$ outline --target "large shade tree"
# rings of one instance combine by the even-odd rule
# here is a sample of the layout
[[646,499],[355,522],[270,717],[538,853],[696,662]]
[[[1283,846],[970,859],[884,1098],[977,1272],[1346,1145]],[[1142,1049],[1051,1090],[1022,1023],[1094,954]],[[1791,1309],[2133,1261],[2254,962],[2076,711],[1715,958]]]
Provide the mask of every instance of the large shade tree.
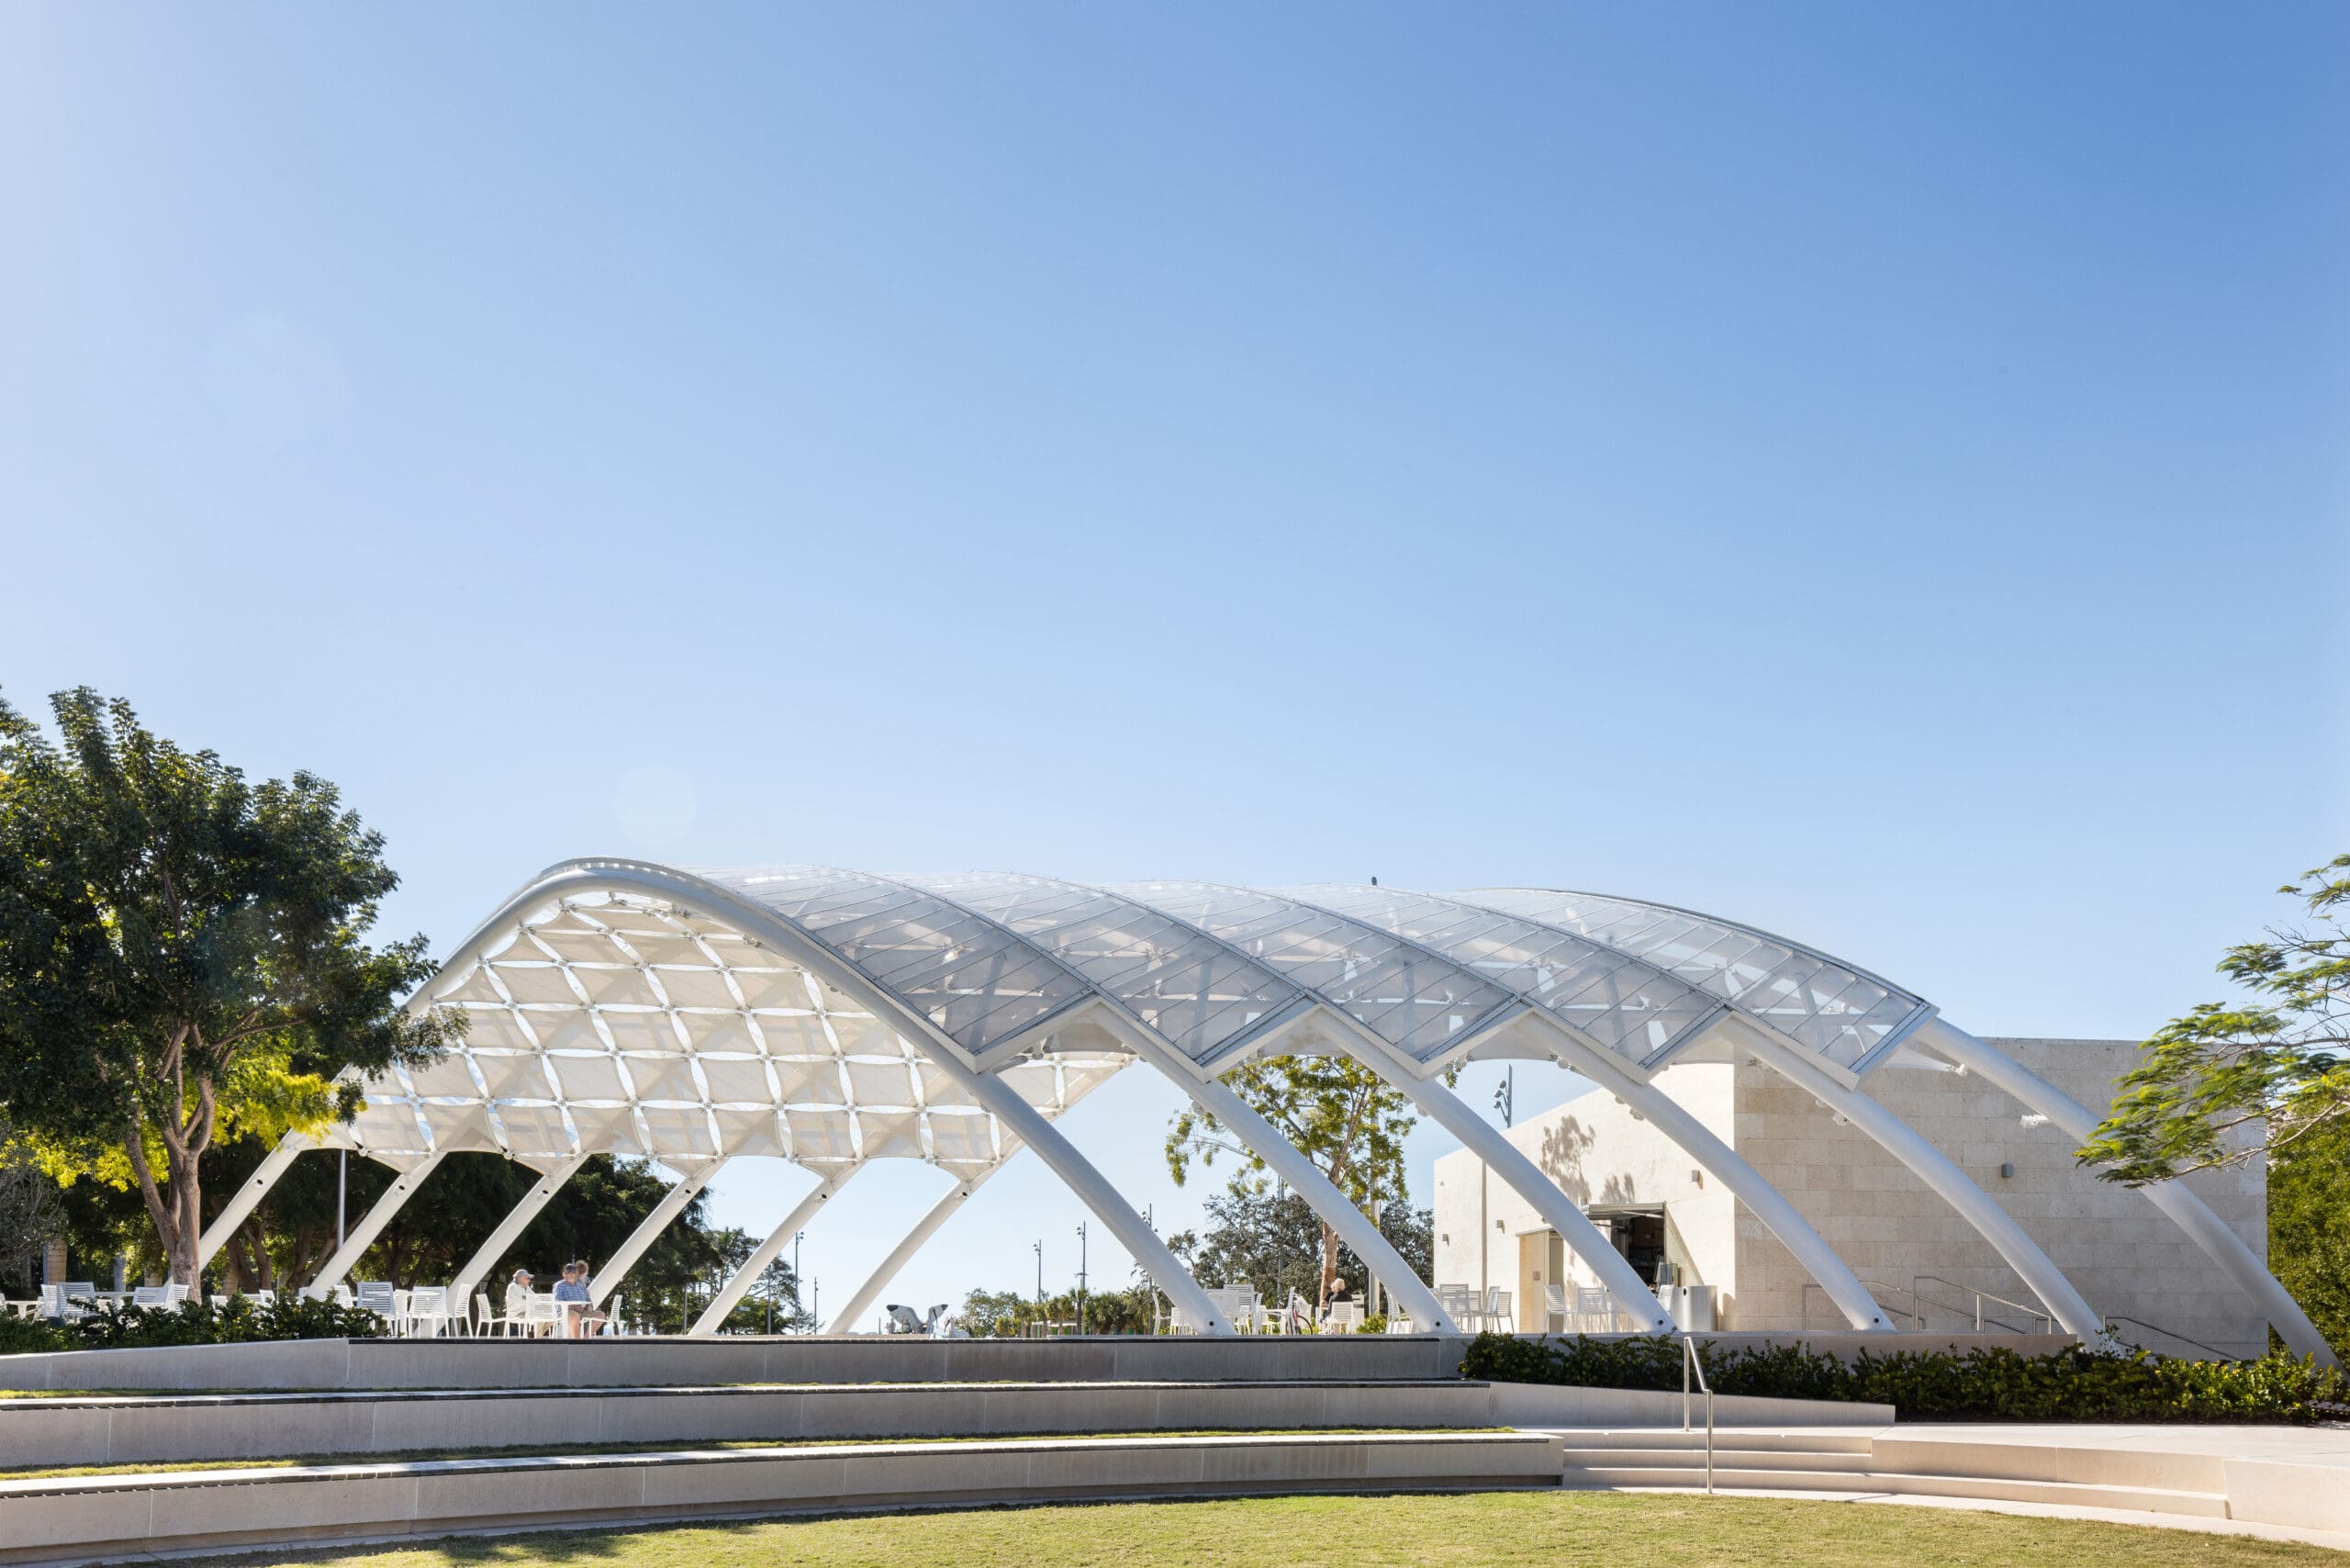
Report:
[[174,1282],[193,1283],[203,1216],[201,1162],[216,1138],[240,1129],[267,1138],[355,1112],[359,1090],[343,1073],[433,1059],[463,1027],[461,1014],[402,1010],[401,999],[432,972],[423,936],[374,947],[364,940],[397,879],[382,858],[382,839],[341,806],[335,786],[307,772],[254,786],[211,751],[188,752],[149,733],[128,704],[81,688],[52,698],[58,740],[0,700],[0,1112],[59,1169],[78,1166],[139,1190]]
[[2278,890],[2302,902],[2307,922],[2271,930],[2265,939],[2228,948],[2218,968],[2246,993],[2236,1000],[2205,1003],[2166,1025],[2147,1042],[2139,1064],[2120,1081],[2116,1102],[2078,1155],[2106,1180],[2137,1185],[2284,1153],[2314,1135],[2350,1125],[2350,932],[2342,922],[2350,906],[2350,853]]
[[[1353,1058],[1335,1055],[1260,1057],[1225,1075],[1225,1082],[1357,1206],[1370,1213],[1377,1203],[1400,1203],[1406,1196],[1404,1138],[1416,1124],[1404,1094]],[[1178,1186],[1184,1184],[1193,1163],[1211,1168],[1220,1156],[1231,1155],[1240,1163],[1230,1188],[1237,1193],[1263,1187],[1266,1163],[1203,1107],[1194,1103],[1172,1115],[1163,1147],[1169,1169]],[[1326,1305],[1338,1271],[1340,1246],[1337,1230],[1317,1220],[1319,1249],[1317,1305]]]

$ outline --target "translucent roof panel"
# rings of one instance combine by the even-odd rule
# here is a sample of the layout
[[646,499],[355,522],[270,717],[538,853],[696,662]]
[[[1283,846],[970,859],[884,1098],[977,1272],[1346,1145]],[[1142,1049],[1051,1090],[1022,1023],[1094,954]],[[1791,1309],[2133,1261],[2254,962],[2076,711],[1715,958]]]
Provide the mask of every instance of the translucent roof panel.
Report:
[[767,906],[921,1014],[973,1055],[1087,993],[1086,986],[1002,927],[915,887],[860,873],[806,866],[701,873],[706,879]]
[[1598,1046],[1638,1062],[1660,1052],[1720,1013],[1721,1002],[1687,982],[1625,953],[1576,935],[1434,896],[1377,887],[1326,885],[1296,889],[1289,895],[1429,947],[1553,1014]]
[[1103,890],[1158,911],[1217,938],[1282,979],[1322,998],[1416,1060],[1429,1060],[1441,1054],[1454,1037],[1516,1000],[1508,992],[1457,965],[1376,930],[1270,893],[1200,883],[1162,882],[1113,885]]
[[1188,924],[1110,892],[1043,879],[1001,874],[973,873],[907,879],[1016,933],[1112,997],[1194,1060],[1207,1060],[1229,1039],[1302,994],[1297,986]]
[[1484,889],[1459,894],[1460,900],[1589,936],[1643,959],[1762,1020],[1794,1040],[1848,1069],[1872,1057],[1925,1014],[1923,1001],[1874,977],[1780,938],[1703,915],[1609,896],[1542,890]]
[[[722,924],[633,894],[568,898],[534,911],[478,946],[482,956],[450,966],[428,987],[427,999],[463,1006],[470,1025],[459,1047],[430,1066],[394,1069],[367,1082],[360,1117],[326,1138],[397,1162],[454,1148],[498,1150],[541,1163],[591,1151],[694,1159],[723,1152],[774,1155],[828,1167],[867,1158],[935,1158],[965,1175],[980,1150],[1007,1155],[1019,1145],[894,1026],[822,980]],[[1123,1053],[1053,1052],[1008,1081],[1046,1116],[1056,1115],[1128,1062]],[[1085,989],[1030,952],[1022,960],[1077,996]],[[942,1140],[932,1119],[952,1122]]]

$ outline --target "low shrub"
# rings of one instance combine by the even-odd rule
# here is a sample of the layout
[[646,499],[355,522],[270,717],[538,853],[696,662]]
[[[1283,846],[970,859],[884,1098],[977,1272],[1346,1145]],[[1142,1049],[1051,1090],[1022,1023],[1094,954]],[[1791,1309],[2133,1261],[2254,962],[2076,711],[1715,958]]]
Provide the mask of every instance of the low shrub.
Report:
[[[2031,1421],[2313,1421],[2350,1399],[2350,1377],[2278,1350],[2251,1361],[2196,1361],[2074,1348],[2031,1358],[2003,1348],[1946,1350],[1860,1351],[1851,1362],[1796,1345],[1725,1348],[1699,1343],[1707,1383],[1717,1394],[1887,1404],[1901,1416]],[[1460,1375],[1482,1380],[1676,1392],[1681,1388],[1683,1343],[1672,1336],[1547,1341],[1486,1333],[1477,1337],[1465,1354]]]
[[40,1319],[0,1318],[0,1354],[326,1338],[382,1337],[387,1330],[384,1319],[371,1311],[333,1302],[296,1299],[262,1304],[240,1295],[218,1305],[191,1303],[173,1308],[106,1305],[62,1326]]

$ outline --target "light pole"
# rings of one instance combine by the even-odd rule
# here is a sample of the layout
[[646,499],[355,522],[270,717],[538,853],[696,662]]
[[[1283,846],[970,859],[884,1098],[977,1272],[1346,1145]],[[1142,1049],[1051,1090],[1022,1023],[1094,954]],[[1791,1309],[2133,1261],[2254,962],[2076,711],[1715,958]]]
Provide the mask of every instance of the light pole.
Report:
[[346,1228],[348,1149],[340,1151],[338,1182],[337,1252],[341,1251],[344,1244]]
[[[805,1235],[804,1230],[795,1231],[793,1244],[792,1282],[796,1307],[799,1301],[799,1295],[804,1277],[800,1269],[800,1243]],[[809,1331],[812,1331],[812,1323],[809,1327]],[[812,1308],[809,1316],[812,1316]]]
[[1041,1309],[1044,1300],[1042,1253],[1042,1241],[1040,1238],[1033,1244],[1037,1262],[1035,1294],[1036,1303]]
[[1081,1338],[1086,1332],[1086,1306],[1088,1225],[1081,1221],[1076,1229],[1080,1244],[1080,1263],[1078,1292],[1079,1332]]

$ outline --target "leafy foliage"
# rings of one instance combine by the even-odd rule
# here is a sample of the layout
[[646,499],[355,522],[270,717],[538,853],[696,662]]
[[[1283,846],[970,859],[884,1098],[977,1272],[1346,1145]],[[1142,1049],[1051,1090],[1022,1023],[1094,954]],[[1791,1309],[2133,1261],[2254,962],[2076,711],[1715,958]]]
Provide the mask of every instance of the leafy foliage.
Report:
[[363,940],[397,879],[381,858],[382,840],[342,807],[334,785],[307,773],[254,786],[211,752],[187,752],[145,730],[129,705],[82,688],[51,700],[61,744],[0,700],[0,1106],[56,1176],[85,1173],[140,1191],[174,1280],[192,1283],[202,1216],[200,1163],[217,1137],[241,1129],[268,1139],[352,1112],[357,1092],[340,1073],[433,1058],[463,1025],[457,1014],[403,1012],[397,1001],[432,972],[422,936],[372,949]]
[[39,1319],[0,1317],[0,1353],[140,1348],[303,1339],[377,1338],[387,1333],[384,1320],[373,1312],[328,1301],[292,1299],[269,1304],[237,1295],[219,1306],[191,1302],[174,1309],[109,1305],[61,1326]]
[[[1033,1323],[1074,1326],[1079,1320],[1079,1301],[1075,1290],[1049,1296],[1042,1303],[1015,1292],[971,1291],[966,1298],[958,1317],[962,1327],[975,1338],[1016,1338]],[[1086,1292],[1083,1318],[1087,1334],[1148,1334],[1153,1332],[1153,1293],[1145,1285],[1137,1284],[1124,1290]],[[1158,1320],[1162,1326],[1169,1320],[1167,1299],[1157,1295]]]
[[[2350,1377],[2280,1352],[2245,1361],[2178,1360],[2141,1352],[2126,1355],[2072,1349],[2031,1358],[2005,1349],[1976,1349],[1961,1355],[1946,1351],[1859,1352],[1851,1362],[1796,1345],[1727,1349],[1701,1343],[1698,1353],[1716,1394],[1888,1404],[1903,1416],[2037,1421],[2311,1421],[2333,1414],[2350,1395]],[[1464,1356],[1460,1375],[1469,1379],[1676,1392],[1682,1387],[1683,1347],[1676,1337],[1540,1339],[1486,1333],[1472,1340]]]
[[2268,939],[2231,947],[2217,968],[2251,994],[2241,1003],[2205,1003],[2166,1025],[2148,1041],[2140,1065],[2123,1078],[2111,1112],[2078,1153],[2105,1180],[2137,1185],[2279,1153],[2315,1130],[2350,1119],[2350,935],[2341,919],[2350,902],[2350,853],[2278,890],[2303,902],[2312,924],[2270,931]]
[[2339,1356],[2350,1362],[2350,1124],[2339,1119],[2314,1128],[2277,1151],[2267,1170],[2269,1245],[2268,1262],[2272,1271],[2306,1312]]
[[[1306,1157],[1352,1203],[1367,1212],[1377,1199],[1401,1204],[1407,1194],[1403,1142],[1416,1123],[1404,1094],[1360,1063],[1348,1057],[1275,1056],[1255,1058],[1225,1076],[1225,1081],[1287,1142]],[[1235,1194],[1263,1191],[1268,1166],[1204,1108],[1194,1103],[1171,1117],[1163,1151],[1176,1185],[1184,1185],[1193,1162],[1212,1168],[1220,1155],[1233,1155],[1242,1167],[1228,1187]],[[1337,1232],[1317,1220],[1320,1256],[1316,1305],[1326,1304],[1340,1266]]]
[[[1205,1205],[1209,1226],[1202,1233],[1185,1231],[1169,1238],[1169,1245],[1202,1284],[1213,1287],[1249,1284],[1267,1303],[1285,1302],[1292,1288],[1305,1292],[1319,1276],[1324,1234],[1321,1223],[1303,1199],[1291,1192],[1266,1193],[1245,1187],[1208,1197]],[[1425,1282],[1433,1278],[1433,1213],[1397,1203],[1387,1205],[1380,1217],[1381,1232]],[[1367,1265],[1342,1243],[1337,1247],[1336,1274],[1358,1288],[1369,1281]]]

